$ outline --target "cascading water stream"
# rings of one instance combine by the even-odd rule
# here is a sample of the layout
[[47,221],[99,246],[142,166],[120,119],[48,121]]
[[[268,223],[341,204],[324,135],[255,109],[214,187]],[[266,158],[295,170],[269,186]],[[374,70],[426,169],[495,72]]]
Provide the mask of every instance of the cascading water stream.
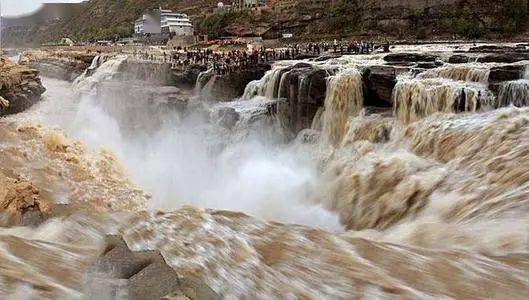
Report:
[[450,65],[425,71],[417,76],[420,78],[443,78],[450,79],[455,81],[478,82],[483,84],[487,84],[488,82],[490,71],[490,67],[477,64],[463,64],[461,65]]
[[250,99],[257,96],[265,97],[269,99],[276,99],[280,98],[280,94],[281,81],[286,70],[289,66],[279,65],[275,65],[271,70],[266,72],[264,76],[259,80],[253,81],[248,84],[241,99]]
[[323,127],[322,131],[325,142],[335,145],[341,142],[345,134],[349,119],[360,112],[363,106],[363,100],[362,77],[360,72],[354,68],[346,69],[329,78],[323,116]]
[[437,112],[451,113],[462,112],[475,112],[492,108],[494,103],[494,96],[483,84],[448,80],[444,79],[432,78],[434,79],[400,79],[393,91],[394,113],[396,118],[403,123],[409,123],[423,118]]
[[[75,92],[79,93],[83,93],[94,94],[96,85],[99,83],[107,81],[117,74],[120,66],[128,57],[124,55],[120,55],[108,60],[102,59],[101,56],[96,56],[93,61],[91,65],[84,73],[74,80],[72,87]],[[101,61],[105,61],[102,64]]]
[[529,106],[529,79],[519,79],[521,80],[511,81],[502,84],[500,87],[497,104],[498,107],[503,107],[507,106],[512,105],[519,107]]
[[[529,156],[529,109],[511,107],[493,110],[496,101],[484,82],[487,67],[433,72],[413,78],[399,78],[393,92],[394,114],[368,113],[364,107],[364,86],[361,69],[351,64],[343,65],[335,75],[328,77],[324,106],[318,109],[311,129],[321,131],[321,139],[310,144],[298,139],[286,145],[269,111],[274,99],[289,95],[308,99],[309,73],[290,71],[287,66],[276,66],[260,80],[248,84],[243,99],[214,104],[190,98],[186,112],[175,111],[133,93],[115,93],[105,98],[104,82],[114,77],[122,60],[118,56],[100,65],[91,76],[85,75],[76,80],[73,87],[89,94],[78,101],[50,96],[26,116],[37,115],[46,126],[61,125],[72,137],[82,139],[91,148],[106,145],[122,160],[133,180],[152,195],[149,205],[157,211],[146,211],[136,202],[145,196],[133,187],[110,154],[97,161],[86,161],[82,146],[32,128],[0,127],[0,135],[11,143],[18,138],[25,149],[1,148],[0,157],[8,162],[36,161],[35,172],[45,172],[43,178],[65,183],[61,190],[71,202],[101,203],[127,215],[112,221],[111,232],[121,232],[132,250],[159,250],[171,267],[208,285],[213,291],[227,298],[309,298],[313,299],[362,297],[383,298],[496,298],[525,299],[529,294],[527,258],[529,223]],[[87,230],[72,234],[76,247],[64,248],[65,240],[40,234],[33,236],[17,235],[27,244],[40,237],[59,250],[61,265],[80,264],[98,251],[79,240],[86,239],[96,245],[105,226],[93,220],[75,220],[60,227]],[[524,87],[506,84],[499,98],[518,106],[525,92]],[[51,282],[49,290],[57,289],[56,278],[43,278],[29,267],[23,269],[36,283]],[[282,96],[281,86],[298,86]],[[241,211],[263,219],[287,223],[268,222],[233,211]],[[70,113],[63,110],[65,102],[75,106]],[[231,210],[227,211],[206,210],[182,205]],[[3,245],[14,242],[0,235]],[[131,82],[120,88],[131,91]],[[77,290],[75,283],[65,289]]]
[[[341,230],[337,217],[306,198],[314,186],[314,168],[307,153],[290,151],[288,145],[283,144],[284,139],[276,122],[268,117],[273,100],[258,97],[250,100],[227,102],[222,105],[213,105],[198,98],[189,99],[188,108],[185,112],[171,112],[167,107],[152,108],[160,104],[144,98],[138,93],[128,92],[134,89],[129,83],[121,85],[113,80],[108,91],[104,83],[115,77],[120,65],[127,57],[116,56],[105,62],[90,76],[82,76],[72,85],[74,90],[85,94],[74,112],[74,117],[68,117],[69,122],[60,122],[69,134],[86,142],[90,148],[108,147],[124,162],[133,179],[153,196],[151,207],[170,209],[186,204],[245,212],[267,219],[313,225],[331,230]],[[52,124],[66,118],[58,114],[46,116],[45,123]],[[223,110],[223,118],[235,118],[235,121],[219,120],[217,112]],[[50,111],[44,107],[50,105],[56,107],[50,101],[39,109]],[[225,123],[233,123],[228,129]],[[176,119],[177,113],[182,115]]]

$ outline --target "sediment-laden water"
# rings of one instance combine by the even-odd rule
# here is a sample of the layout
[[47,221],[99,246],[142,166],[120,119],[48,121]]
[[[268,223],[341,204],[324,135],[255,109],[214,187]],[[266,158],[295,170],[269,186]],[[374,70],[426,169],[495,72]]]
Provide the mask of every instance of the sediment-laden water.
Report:
[[[366,107],[362,72],[366,66],[383,65],[382,55],[345,57],[319,62],[302,62],[329,73],[324,104],[315,116],[313,126],[290,140],[280,115],[269,112],[284,99],[285,81],[297,61],[277,63],[261,80],[250,83],[241,99],[215,104],[176,90],[161,92],[134,82],[121,83],[114,75],[125,56],[94,62],[94,70],[80,77],[72,86],[63,81],[43,79],[48,91],[43,102],[26,112],[0,121],[0,171],[13,170],[21,179],[41,188],[38,202],[68,204],[71,212],[36,228],[2,229],[1,295],[56,298],[82,297],[86,280],[84,268],[101,250],[102,235],[120,232],[132,250],[159,250],[169,265],[182,274],[199,278],[221,297],[270,299],[299,298],[319,299],[376,298],[526,299],[529,295],[529,108],[524,108],[528,92],[523,79],[503,83],[495,94],[487,83],[492,64],[470,63],[444,66],[417,74],[401,73],[392,94],[393,107],[375,114]],[[68,266],[58,271],[54,265]]]

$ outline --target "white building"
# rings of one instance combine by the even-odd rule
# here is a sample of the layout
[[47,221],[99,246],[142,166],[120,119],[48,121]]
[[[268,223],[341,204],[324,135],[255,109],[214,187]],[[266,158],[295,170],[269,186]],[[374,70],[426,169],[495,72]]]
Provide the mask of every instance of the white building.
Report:
[[160,10],[154,10],[152,11],[148,11],[143,14],[141,18],[135,21],[135,26],[134,30],[135,34],[141,35],[150,34],[161,34],[160,19]]
[[178,13],[174,13],[170,10],[161,10],[161,30],[162,34],[168,34],[172,33],[177,36],[190,36],[194,35],[194,31],[192,23],[188,16],[185,14]]

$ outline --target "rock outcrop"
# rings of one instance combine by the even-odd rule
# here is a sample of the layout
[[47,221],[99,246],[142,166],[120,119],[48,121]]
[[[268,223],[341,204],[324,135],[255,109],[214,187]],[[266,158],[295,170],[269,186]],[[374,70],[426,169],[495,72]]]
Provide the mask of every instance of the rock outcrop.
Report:
[[12,225],[20,225],[24,226],[37,225],[44,220],[46,214],[51,208],[41,199],[40,192],[32,183],[15,178],[8,177],[0,171],[0,214],[4,217],[0,220],[1,226]]
[[28,65],[40,71],[43,76],[69,81],[72,81],[86,70],[91,64],[93,60],[99,53],[92,51],[67,50],[63,49],[45,48],[41,50],[32,50],[24,53],[21,57],[20,63]]
[[437,60],[437,56],[432,55],[428,54],[410,53],[396,53],[392,54],[389,54],[384,57],[385,62],[396,63],[407,63],[414,62],[412,63],[423,62],[434,62]]
[[88,284],[88,298],[97,298],[103,296],[111,290],[114,295],[126,294],[128,299],[206,299],[210,300],[221,299],[203,280],[182,275],[168,265],[159,251],[131,251],[121,236],[107,236],[106,241],[106,247],[102,255],[93,262],[87,269],[86,276],[91,279]]
[[291,133],[295,134],[302,130],[310,127],[318,109],[324,105],[327,87],[327,78],[335,71],[320,69],[309,64],[299,63],[285,70],[284,76],[280,89],[281,100],[277,106],[277,112],[283,124]]
[[28,67],[15,64],[3,58],[0,60],[0,117],[5,115],[17,113],[21,112],[33,105],[35,103],[40,100],[41,96],[45,91],[45,89],[42,85],[37,71]]
[[229,101],[242,96],[246,87],[249,82],[262,78],[267,71],[270,70],[270,65],[266,64],[261,64],[257,66],[240,70],[236,70],[227,74],[221,75],[210,73],[207,77],[203,78],[206,83],[201,86],[201,90],[200,92],[202,96],[211,101]]
[[521,61],[528,60],[529,58],[529,54],[523,53],[519,53],[512,52],[508,53],[497,53],[487,54],[483,56],[478,57],[477,62],[484,63],[513,63]]
[[502,84],[506,82],[511,81],[518,80],[523,78],[527,67],[526,65],[515,64],[513,65],[503,65],[491,68],[489,78],[489,89],[498,96],[498,94]]
[[454,55],[449,58],[448,62],[453,64],[457,64],[468,63],[470,60],[469,56],[461,55],[457,54],[459,55]]
[[197,82],[199,75],[204,72],[207,71],[207,67],[200,65],[191,65],[181,69],[173,70],[173,74],[172,74],[175,85],[182,88],[194,88]]
[[505,65],[491,68],[489,76],[489,83],[496,83],[506,81],[517,80],[522,78],[524,74],[526,67],[525,65]]
[[363,79],[365,86],[365,106],[384,107],[393,107],[392,95],[393,89],[397,83],[397,75],[409,71],[409,68],[388,66],[373,66],[366,69],[363,75]]

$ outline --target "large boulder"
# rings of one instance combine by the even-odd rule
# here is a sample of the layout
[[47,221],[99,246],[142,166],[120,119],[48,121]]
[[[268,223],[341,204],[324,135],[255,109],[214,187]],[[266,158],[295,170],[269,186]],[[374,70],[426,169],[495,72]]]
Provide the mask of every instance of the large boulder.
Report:
[[81,62],[67,60],[57,59],[46,59],[40,61],[31,63],[30,66],[38,70],[47,77],[59,79],[61,80],[72,81],[77,77],[81,75],[83,72],[89,65]]
[[0,212],[4,217],[0,222],[2,226],[18,225],[19,226],[30,226],[37,225],[43,221],[45,212],[46,214],[50,208],[41,198],[40,192],[32,183],[16,178],[8,177],[0,171]]
[[418,62],[416,65],[417,68],[422,69],[432,69],[437,68],[443,65],[444,63],[440,61],[433,61],[429,62]]

